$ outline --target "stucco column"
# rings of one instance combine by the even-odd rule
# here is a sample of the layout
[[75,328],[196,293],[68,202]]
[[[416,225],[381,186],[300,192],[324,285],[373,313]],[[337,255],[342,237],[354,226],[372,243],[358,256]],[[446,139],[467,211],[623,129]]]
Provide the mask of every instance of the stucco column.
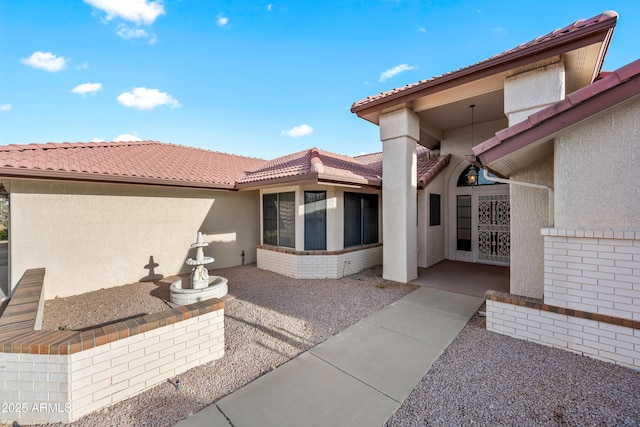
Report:
[[[537,298],[543,297],[544,271],[544,242],[540,229],[548,225],[549,211],[554,209],[549,204],[549,196],[546,190],[529,188],[510,184],[511,222],[510,292],[515,294]],[[526,119],[532,114],[556,102],[565,98],[565,69],[563,60],[560,56],[526,66],[514,71],[505,79],[504,94],[505,115],[509,118],[509,127]],[[513,174],[510,179],[548,185],[553,185],[553,158],[550,157]]]
[[419,138],[419,120],[414,111],[404,108],[380,115],[380,137],[383,149],[383,277],[388,280],[406,283],[417,278],[417,199],[417,164],[416,143]]

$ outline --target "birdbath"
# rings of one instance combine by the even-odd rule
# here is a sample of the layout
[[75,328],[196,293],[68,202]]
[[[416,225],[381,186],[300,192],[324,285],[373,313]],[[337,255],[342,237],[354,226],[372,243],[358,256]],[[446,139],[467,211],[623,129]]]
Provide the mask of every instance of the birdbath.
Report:
[[184,305],[213,298],[220,298],[227,294],[228,290],[227,279],[220,276],[210,276],[208,271],[206,265],[214,262],[214,258],[204,256],[204,247],[208,247],[208,243],[202,241],[202,233],[198,232],[197,238],[195,243],[191,244],[191,248],[196,248],[196,257],[187,259],[186,264],[194,267],[189,278],[180,279],[172,283],[170,287],[171,297],[171,302],[177,304]]

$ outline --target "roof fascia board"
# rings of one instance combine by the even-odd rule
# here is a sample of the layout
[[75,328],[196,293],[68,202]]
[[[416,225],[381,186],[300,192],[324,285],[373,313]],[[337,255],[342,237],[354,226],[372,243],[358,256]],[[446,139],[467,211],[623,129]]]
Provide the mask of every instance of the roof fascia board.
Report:
[[[409,103],[418,98],[486,77],[506,71],[593,44],[610,40],[613,29],[610,20],[588,27],[589,32],[579,32],[569,35],[565,40],[561,37],[540,45],[536,45],[496,58],[487,60],[470,66],[456,72],[436,78],[432,81],[428,81],[421,85],[416,86],[365,104],[351,108],[351,112],[355,113],[360,117],[389,108],[399,103]],[[597,71],[602,68],[603,51],[600,59],[601,63],[596,66]]]
[[313,184],[334,185],[338,186],[343,185],[351,185],[362,186],[379,187],[382,185],[366,179],[346,178],[337,177],[332,175],[318,174],[297,175],[293,176],[256,181],[247,183],[238,183],[235,187],[239,190],[246,190],[277,186],[284,184]]
[[204,183],[186,181],[168,180],[164,179],[93,174],[74,172],[69,172],[45,170],[40,170],[2,167],[0,170],[0,177],[15,178],[30,178],[44,180],[50,179],[60,181],[92,182],[130,184],[155,185],[168,187],[195,188],[223,190],[235,190],[234,184]]
[[477,157],[483,165],[488,165],[530,145],[534,143],[555,137],[559,132],[570,128],[596,115],[603,113],[619,104],[640,96],[640,75],[598,94],[540,122],[530,128],[505,139],[482,153],[476,153]]
[[304,175],[295,175],[291,176],[259,180],[243,183],[237,183],[235,187],[239,190],[258,189],[268,187],[278,186],[284,184],[290,184],[313,183],[317,182],[318,174],[308,174]]

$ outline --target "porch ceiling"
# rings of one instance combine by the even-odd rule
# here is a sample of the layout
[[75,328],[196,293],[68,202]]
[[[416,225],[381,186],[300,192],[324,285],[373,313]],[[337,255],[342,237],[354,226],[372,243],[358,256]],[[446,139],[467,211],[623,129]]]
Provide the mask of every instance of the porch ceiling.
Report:
[[471,121],[471,115],[469,107],[472,103],[477,106],[474,110],[474,122],[479,123],[492,121],[504,118],[504,91],[502,87],[496,89],[491,86],[492,91],[484,92],[477,90],[455,101],[417,111],[420,122],[420,139],[419,143],[431,149],[436,149],[444,138],[444,131],[470,125]]
[[[504,111],[504,81],[513,70],[508,70],[490,76],[424,96],[413,101],[409,105],[419,116],[421,129],[419,143],[431,149],[437,148],[442,140],[445,131],[471,125],[471,117],[468,106],[475,103],[474,118],[475,123],[482,123],[506,118]],[[597,63],[603,43],[597,43],[564,53],[566,91],[567,95],[589,84],[595,79],[593,65]]]

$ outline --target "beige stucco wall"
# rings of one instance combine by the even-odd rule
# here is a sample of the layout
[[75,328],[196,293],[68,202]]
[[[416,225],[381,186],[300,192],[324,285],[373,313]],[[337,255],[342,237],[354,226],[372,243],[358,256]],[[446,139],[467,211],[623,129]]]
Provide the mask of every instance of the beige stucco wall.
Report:
[[46,268],[45,298],[62,297],[138,281],[148,276],[150,271],[146,266],[152,257],[157,265],[152,273],[165,276],[188,272],[185,260],[196,255],[189,245],[195,241],[197,231],[203,232],[204,241],[211,243],[204,253],[215,258],[212,269],[242,264],[241,251],[245,251],[245,263],[256,261],[256,247],[259,242],[259,200],[257,192],[235,192],[114,184],[14,180],[11,184],[11,279],[13,287],[26,269],[42,267]]
[[504,110],[509,120],[509,126],[513,125],[524,120],[530,115],[564,98],[566,89],[565,80],[565,69],[563,60],[558,56],[518,69],[505,79],[504,90]]
[[[549,226],[549,194],[547,190],[514,185],[510,185],[511,221],[511,236],[510,293],[537,298],[542,298],[544,291],[544,242],[541,233],[541,228]],[[510,179],[520,181],[553,186],[553,155],[511,176]]]
[[[425,268],[435,264],[445,259],[445,230],[447,222],[445,216],[446,196],[444,182],[445,182],[444,173],[441,173],[423,190],[418,191],[418,267]],[[434,226],[430,226],[430,194],[440,194],[441,210],[441,220],[440,225]]]
[[632,230],[640,230],[640,185],[638,185],[638,165],[640,165],[640,97],[591,119],[580,125],[559,135],[555,141],[555,185],[556,227]]

